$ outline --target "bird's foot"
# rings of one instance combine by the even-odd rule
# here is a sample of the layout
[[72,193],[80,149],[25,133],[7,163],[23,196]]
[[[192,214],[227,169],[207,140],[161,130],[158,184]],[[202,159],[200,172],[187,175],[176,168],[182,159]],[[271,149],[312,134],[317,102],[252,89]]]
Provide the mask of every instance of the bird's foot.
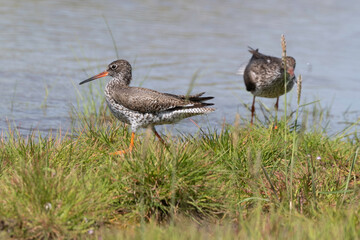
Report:
[[117,155],[123,155],[127,153],[131,153],[132,151],[133,150],[129,148],[129,149],[117,151],[115,152],[109,153],[109,155],[114,155],[112,156]]
[[109,154],[112,155],[123,155],[127,153],[131,153],[133,149],[134,145],[134,142],[135,134],[136,133],[132,132],[130,145],[128,149],[124,150],[117,151]]

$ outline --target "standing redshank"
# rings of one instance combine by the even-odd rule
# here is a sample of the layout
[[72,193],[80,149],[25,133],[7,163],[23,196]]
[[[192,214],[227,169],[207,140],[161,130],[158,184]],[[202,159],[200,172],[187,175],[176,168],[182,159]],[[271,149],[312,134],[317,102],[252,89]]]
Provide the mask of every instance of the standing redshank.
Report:
[[246,90],[251,92],[254,96],[251,111],[251,124],[253,124],[253,120],[255,109],[255,96],[270,98],[277,98],[275,109],[278,110],[279,97],[285,93],[284,78],[284,73],[286,73],[286,92],[289,92],[292,88],[295,82],[295,78],[294,71],[296,63],[295,58],[288,56],[285,58],[286,64],[286,69],[285,71],[284,61],[280,58],[265,55],[260,53],[257,48],[256,50],[249,47],[249,52],[253,55],[246,67],[244,71],[244,81],[246,86]]
[[111,80],[107,84],[105,90],[106,101],[113,115],[118,119],[123,122],[131,125],[132,132],[130,145],[128,149],[115,152],[114,154],[122,154],[132,151],[134,144],[135,133],[138,128],[143,128],[150,127],[154,133],[162,143],[165,143],[155,129],[155,125],[168,124],[174,123],[188,117],[212,112],[216,109],[207,106],[214,105],[211,103],[203,103],[207,100],[213,99],[213,97],[202,97],[204,92],[194,95],[185,96],[166,93],[162,93],[149,89],[129,86],[132,79],[132,68],[129,62],[125,60],[116,60],[108,65],[107,70],[86,80],[80,82],[80,85],[93,80],[107,76],[112,76]]

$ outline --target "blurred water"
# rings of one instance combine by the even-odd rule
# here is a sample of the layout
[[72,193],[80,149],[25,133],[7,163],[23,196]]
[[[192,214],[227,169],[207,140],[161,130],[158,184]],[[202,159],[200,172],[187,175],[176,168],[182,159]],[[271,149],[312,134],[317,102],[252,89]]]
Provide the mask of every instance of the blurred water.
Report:
[[[249,117],[249,112],[242,104],[252,102],[252,95],[245,90],[242,77],[235,74],[238,67],[247,62],[250,57],[246,46],[258,48],[264,53],[277,56],[281,56],[280,35],[284,33],[288,42],[287,53],[297,59],[296,74],[303,74],[303,103],[318,99],[323,107],[331,106],[331,131],[344,129],[343,120],[355,121],[359,117],[360,85],[356,71],[359,67],[360,43],[360,4],[357,0],[343,1],[287,1],[283,0],[271,1],[187,1],[163,1],[149,0],[127,1],[80,1],[2,0],[0,7],[0,25],[2,30],[0,36],[0,127],[2,131],[8,129],[8,124],[15,124],[24,135],[35,128],[45,133],[51,129],[69,129],[71,121],[69,115],[71,106],[77,105],[77,89],[85,95],[89,86],[77,86],[78,82],[105,69],[106,65],[117,58],[104,18],[106,18],[114,36],[120,57],[126,59],[133,64],[133,84],[162,91],[182,94],[187,91],[189,83],[195,72],[200,71],[193,93],[204,91],[213,96],[217,111],[206,118],[195,118],[206,128],[208,120],[213,127],[220,128],[223,121],[233,122],[236,112]],[[190,121],[186,120],[175,126],[176,130],[193,132],[197,129]],[[262,99],[268,106],[273,106],[275,100]],[[294,103],[296,90],[287,96]],[[284,108],[282,96],[279,108]]]

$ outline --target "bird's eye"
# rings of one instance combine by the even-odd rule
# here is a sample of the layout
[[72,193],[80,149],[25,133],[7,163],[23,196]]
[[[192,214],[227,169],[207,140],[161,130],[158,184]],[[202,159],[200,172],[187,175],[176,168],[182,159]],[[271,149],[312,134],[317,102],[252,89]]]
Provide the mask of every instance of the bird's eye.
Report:
[[118,67],[114,64],[109,67],[112,67],[110,68],[114,70]]

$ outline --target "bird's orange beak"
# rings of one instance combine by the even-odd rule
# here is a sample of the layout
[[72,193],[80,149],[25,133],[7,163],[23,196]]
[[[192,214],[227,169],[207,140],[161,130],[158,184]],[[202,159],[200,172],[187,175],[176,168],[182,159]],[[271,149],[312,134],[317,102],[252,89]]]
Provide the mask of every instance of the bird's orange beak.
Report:
[[100,78],[107,76],[108,76],[109,73],[106,71],[103,72],[98,74],[94,76],[79,83],[79,85],[82,85],[83,84],[94,80]]
[[292,68],[287,68],[287,72],[288,72],[290,76],[294,76],[294,68],[290,67]]

